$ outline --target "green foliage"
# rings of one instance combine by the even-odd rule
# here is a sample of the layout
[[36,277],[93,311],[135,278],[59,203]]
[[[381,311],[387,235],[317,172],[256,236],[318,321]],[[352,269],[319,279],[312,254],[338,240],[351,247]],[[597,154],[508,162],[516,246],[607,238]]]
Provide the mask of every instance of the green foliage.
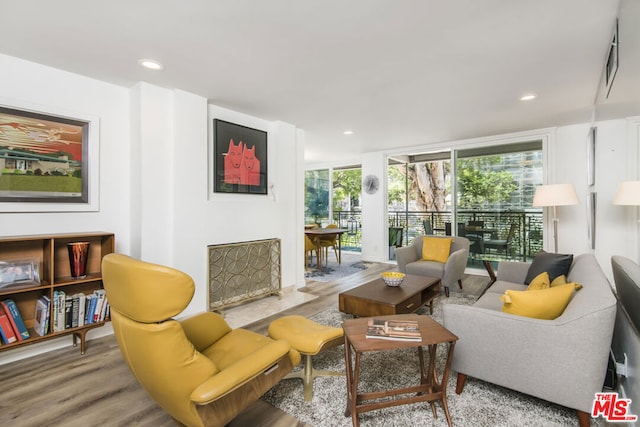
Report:
[[352,209],[359,205],[359,199],[362,189],[362,176],[361,169],[350,169],[346,170],[335,170],[333,173],[333,210],[340,210],[344,201],[349,198],[349,205]]
[[404,170],[406,165],[392,165],[388,167],[388,202],[390,205],[396,202],[404,202],[406,195],[405,174]]
[[307,218],[313,218],[313,221],[318,224],[321,218],[328,218],[329,211],[328,170],[317,170],[313,171],[305,171],[305,213]]
[[464,209],[475,209],[492,207],[492,206],[509,200],[511,193],[517,189],[517,184],[510,173],[506,171],[496,171],[491,169],[490,166],[500,161],[499,156],[484,156],[486,157],[459,160],[457,172],[459,201],[458,199],[458,207]]

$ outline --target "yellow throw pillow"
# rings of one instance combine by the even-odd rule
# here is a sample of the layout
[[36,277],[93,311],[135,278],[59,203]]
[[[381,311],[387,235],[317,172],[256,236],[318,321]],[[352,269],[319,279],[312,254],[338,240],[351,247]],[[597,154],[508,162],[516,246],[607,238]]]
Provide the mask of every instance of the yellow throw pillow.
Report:
[[552,288],[537,290],[516,291],[512,290],[506,290],[504,295],[499,298],[504,302],[502,309],[503,312],[528,317],[548,320],[552,320],[561,315],[568,304],[575,288],[575,283],[570,283]]
[[437,261],[445,264],[449,256],[452,239],[451,238],[429,237],[423,237],[422,259],[428,261]]
[[[550,287],[555,287],[561,285],[567,284],[566,278],[565,275],[560,275],[562,276],[559,276],[551,282]],[[581,289],[582,289],[582,285],[575,282],[570,282],[575,285],[575,290],[577,291]]]
[[555,287],[567,283],[565,275],[561,275],[557,277],[551,282],[550,287]]
[[548,289],[550,286],[549,276],[547,272],[542,272],[533,279],[530,283],[527,289],[528,290],[535,290]]

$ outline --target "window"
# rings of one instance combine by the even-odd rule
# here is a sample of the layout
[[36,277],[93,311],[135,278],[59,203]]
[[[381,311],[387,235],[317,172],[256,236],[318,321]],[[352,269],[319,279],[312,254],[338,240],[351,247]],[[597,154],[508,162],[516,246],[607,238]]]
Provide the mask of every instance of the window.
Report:
[[329,188],[329,169],[305,171],[305,224],[320,224],[328,222],[329,218],[329,203],[330,199]]

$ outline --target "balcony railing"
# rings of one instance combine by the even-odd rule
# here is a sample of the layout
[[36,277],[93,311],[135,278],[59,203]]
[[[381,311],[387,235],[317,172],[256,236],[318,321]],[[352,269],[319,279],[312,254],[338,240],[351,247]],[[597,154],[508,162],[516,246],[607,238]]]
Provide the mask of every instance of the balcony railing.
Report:
[[[515,233],[509,247],[509,255],[526,260],[530,259],[543,248],[543,224],[542,212],[530,211],[503,211],[459,210],[457,214],[457,222],[466,224],[470,221],[482,221],[486,227],[494,230],[492,238],[506,238],[512,223],[515,224]],[[456,233],[456,227],[451,227],[452,215],[451,211],[390,211],[388,215],[389,221],[389,227],[401,227],[404,234],[402,241],[405,246],[411,243],[414,237],[425,232],[424,221],[428,220],[434,233],[442,235]],[[362,231],[360,211],[334,211],[333,220],[339,227],[348,229],[343,241],[344,249],[360,250],[361,235]]]

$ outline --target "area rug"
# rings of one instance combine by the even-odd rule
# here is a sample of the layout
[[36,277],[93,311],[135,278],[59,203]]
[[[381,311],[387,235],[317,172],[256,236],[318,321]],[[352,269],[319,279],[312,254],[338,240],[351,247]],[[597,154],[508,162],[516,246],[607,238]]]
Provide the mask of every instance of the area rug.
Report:
[[359,253],[352,253],[343,251],[341,257],[341,261],[340,265],[336,260],[334,254],[330,253],[328,263],[320,268],[313,268],[308,270],[305,274],[305,279],[322,282],[330,282],[362,271],[368,268],[369,263],[361,261],[361,257]]
[[[529,426],[533,427],[576,426],[578,422],[575,411],[532,397],[488,383],[469,378],[461,395],[455,395],[455,373],[452,373],[447,384],[447,401],[453,425],[460,426],[497,427]],[[348,427],[352,425],[351,417],[344,417],[346,402],[346,379],[342,377],[321,377],[314,380],[314,394],[312,402],[306,403],[303,398],[302,381],[297,379],[283,380],[262,397],[267,402],[313,427]],[[361,365],[360,390],[370,391],[402,387],[418,384],[419,370],[416,348],[390,352],[368,353],[362,356]],[[436,402],[437,420],[426,402],[381,409],[360,414],[359,418],[361,427],[440,426],[446,426],[447,422],[441,404]],[[314,368],[344,371],[344,350],[341,346],[325,351],[314,358]],[[472,304],[477,297],[452,292],[450,298],[440,297],[435,301],[433,319],[442,322],[442,304]],[[311,318],[323,325],[341,326],[343,320],[351,317],[340,313],[337,309],[331,308],[316,315]],[[442,373],[445,357],[445,346],[439,346],[437,357],[438,372]],[[592,426],[602,426],[601,420],[592,420]],[[426,307],[420,314],[428,314]]]

